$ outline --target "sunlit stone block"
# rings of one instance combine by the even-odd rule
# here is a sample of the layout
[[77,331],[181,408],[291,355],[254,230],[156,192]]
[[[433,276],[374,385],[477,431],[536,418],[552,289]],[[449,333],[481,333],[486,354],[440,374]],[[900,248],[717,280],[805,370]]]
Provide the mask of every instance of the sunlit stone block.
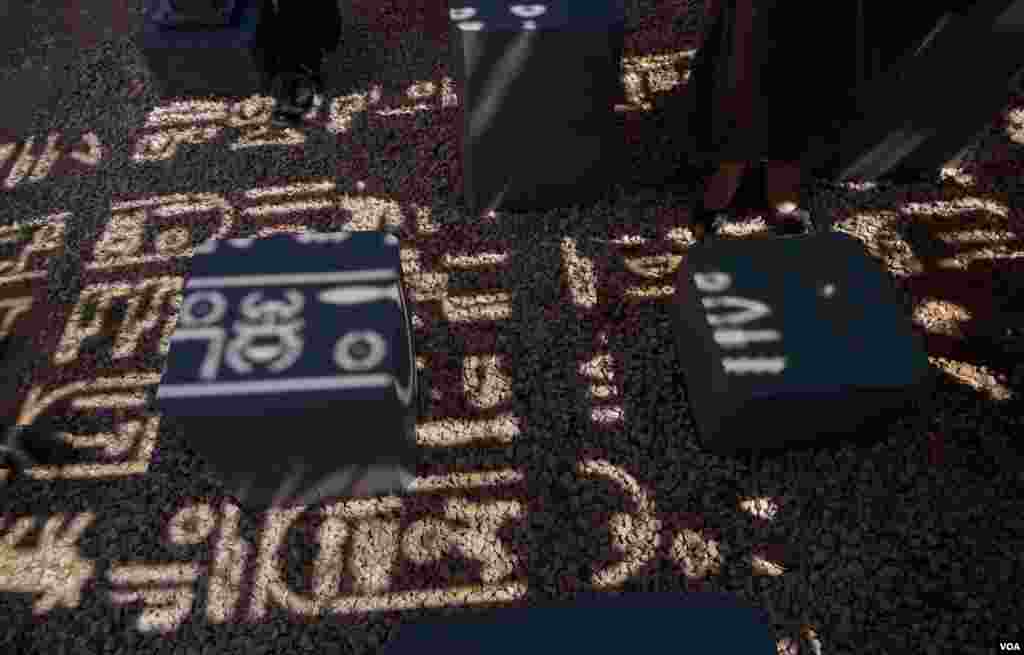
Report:
[[417,386],[411,322],[402,282],[398,238],[382,231],[278,235],[260,239],[212,240],[198,249],[188,278],[157,399],[160,410],[183,425],[188,440],[219,470],[230,489],[245,505],[256,506],[315,503],[323,499],[405,491],[415,474]]
[[689,250],[679,269],[672,315],[691,410],[704,446],[725,454],[771,450],[803,443],[860,437],[884,439],[884,419],[913,409],[914,403],[926,401],[931,375],[927,355],[900,297],[887,275],[856,239],[842,233],[820,233],[790,238],[715,240]]

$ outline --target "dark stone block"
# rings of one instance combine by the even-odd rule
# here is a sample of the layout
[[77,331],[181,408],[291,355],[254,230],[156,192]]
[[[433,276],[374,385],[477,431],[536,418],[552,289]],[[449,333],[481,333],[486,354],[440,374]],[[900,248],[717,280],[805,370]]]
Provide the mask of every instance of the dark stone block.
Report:
[[426,621],[404,627],[398,638],[388,643],[382,652],[386,655],[408,655],[425,652],[443,652],[449,655],[466,655],[479,652],[481,644],[487,644],[488,653],[495,655],[516,655],[526,652],[584,652],[595,655],[629,652],[657,653],[672,652],[666,632],[670,630],[682,634],[686,645],[682,650],[689,653],[726,652],[748,655],[770,655],[776,652],[773,633],[767,614],[761,609],[747,605],[728,593],[628,593],[617,596],[588,592],[568,602],[542,602],[524,607],[507,607],[471,616],[453,617],[443,621]]
[[[146,17],[140,39],[140,47],[155,76],[160,82],[164,93],[169,96],[247,96],[261,92],[265,81],[259,65],[256,38],[262,12],[263,0],[232,0],[226,25],[215,25],[224,14],[216,11],[214,17],[176,18],[168,14],[165,0],[147,0]],[[198,24],[205,19],[209,24]]]
[[188,439],[219,470],[232,492],[248,506],[316,503],[324,499],[403,492],[416,474],[415,433],[417,386],[410,314],[402,285],[398,240],[394,235],[373,231],[273,236],[267,239],[212,241],[200,248],[194,258],[156,401],[160,410],[183,425]]
[[622,0],[562,0],[541,5],[520,5],[492,0],[476,0],[471,3],[450,3],[456,75],[460,98],[463,192],[468,207],[474,214],[490,210],[542,210],[594,200],[615,181],[615,165],[621,158],[624,138],[616,128],[614,106],[621,96],[621,72],[625,14]]
[[747,240],[714,240],[693,248],[681,264],[672,314],[691,407],[704,446],[722,454],[756,453],[793,446],[885,435],[883,422],[926,398],[933,377],[922,340],[914,332],[897,289],[856,239],[842,233],[826,232],[794,237]]
[[154,4],[152,19],[158,24],[165,27],[225,27],[229,26],[238,4],[238,0],[157,0]]

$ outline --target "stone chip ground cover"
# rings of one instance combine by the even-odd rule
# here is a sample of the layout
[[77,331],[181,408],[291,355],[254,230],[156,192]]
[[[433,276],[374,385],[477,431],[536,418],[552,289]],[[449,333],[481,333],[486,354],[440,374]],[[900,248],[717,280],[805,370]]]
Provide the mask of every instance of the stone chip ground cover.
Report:
[[[159,99],[133,40],[142,6],[135,0],[121,14],[133,32],[93,39],[87,29],[65,72],[68,81],[25,127],[0,142],[0,327],[34,346],[25,366],[4,376],[3,409],[27,422],[50,421],[82,454],[75,464],[31,470],[24,479],[0,481],[0,651],[22,653],[375,652],[409,621],[462,614],[491,606],[564,599],[587,590],[725,591],[768,612],[782,652],[861,653],[987,653],[1022,637],[1022,369],[1021,117],[1024,99],[1012,94],[967,161],[935,185],[807,185],[808,206],[860,240],[890,270],[926,340],[939,379],[935,410],[922,425],[908,417],[867,446],[796,452],[760,462],[736,461],[702,452],[697,442],[671,338],[668,301],[674,269],[692,241],[684,222],[693,180],[677,176],[686,126],[671,115],[684,91],[700,6],[692,2],[630,1],[621,124],[629,145],[622,185],[594,206],[472,219],[453,198],[458,186],[456,115],[448,41],[434,3],[347,2],[345,38],[334,59],[340,78],[302,132],[271,129],[265,99]],[[414,317],[424,408],[418,435],[428,453],[413,495],[254,514],[239,510],[177,428],[148,409],[180,302],[179,285],[193,247],[211,235],[246,236],[301,230],[371,229],[383,223],[399,231]],[[754,238],[765,232],[756,208],[728,230]],[[46,59],[27,39],[19,56]]]

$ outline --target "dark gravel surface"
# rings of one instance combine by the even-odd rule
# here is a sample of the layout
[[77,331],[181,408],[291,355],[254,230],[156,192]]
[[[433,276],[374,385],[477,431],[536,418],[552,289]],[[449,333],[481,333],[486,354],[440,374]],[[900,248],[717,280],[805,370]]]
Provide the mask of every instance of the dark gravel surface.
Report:
[[[1013,95],[965,164],[938,184],[892,186],[807,184],[807,207],[862,241],[904,291],[939,381],[931,416],[908,416],[866,444],[796,451],[755,463],[713,456],[698,446],[669,322],[672,273],[692,242],[684,220],[694,180],[680,174],[686,127],[671,119],[684,87],[699,3],[630,1],[622,123],[630,148],[620,187],[598,205],[540,213],[469,217],[455,200],[458,171],[447,37],[437,30],[438,3],[347,2],[344,40],[333,61],[340,80],[301,132],[269,128],[267,98],[160,99],[136,44],[140,0],[89,4],[89,19],[68,27],[47,2],[8,3],[24,28],[0,19],[0,85],[10,117],[0,121],[0,324],[32,353],[17,371],[4,368],[3,409],[24,423],[51,421],[82,456],[74,465],[33,469],[19,480],[0,483],[0,653],[220,653],[375,652],[409,621],[571,597],[584,591],[725,591],[769,613],[781,652],[990,654],[1004,641],[1019,641],[1024,567],[1021,328],[1024,233],[1020,207],[1024,101]],[[414,311],[424,407],[418,433],[427,453],[413,495],[256,514],[240,510],[177,428],[146,407],[159,378],[190,249],[228,223],[233,237],[306,230],[373,229],[381,220],[398,230]],[[766,229],[753,205],[730,230],[756,238]],[[49,63],[56,77],[21,94],[19,84]],[[294,204],[269,214],[255,205]],[[250,192],[281,187],[271,200]]]

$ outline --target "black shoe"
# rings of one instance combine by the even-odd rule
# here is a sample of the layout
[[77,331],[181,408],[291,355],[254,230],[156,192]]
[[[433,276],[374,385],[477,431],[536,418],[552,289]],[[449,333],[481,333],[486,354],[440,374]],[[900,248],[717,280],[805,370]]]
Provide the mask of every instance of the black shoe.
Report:
[[271,116],[272,123],[280,127],[295,127],[300,125],[303,117],[312,109],[317,94],[322,86],[319,74],[311,68],[303,66],[298,72],[282,73],[275,77],[272,86],[272,91],[276,104]]
[[704,241],[710,235],[717,235],[728,221],[728,214],[726,210],[709,210],[704,208],[702,197],[698,197],[691,205],[689,225],[695,240],[699,243]]

